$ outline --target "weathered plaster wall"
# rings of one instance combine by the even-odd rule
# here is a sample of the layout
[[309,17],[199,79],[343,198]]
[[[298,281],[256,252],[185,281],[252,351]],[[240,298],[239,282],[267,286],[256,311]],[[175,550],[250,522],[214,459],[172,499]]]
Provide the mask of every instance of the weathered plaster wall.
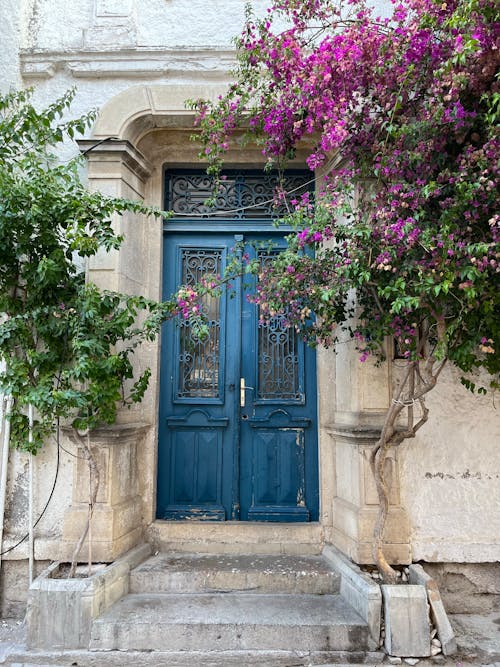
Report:
[[[241,0],[193,0],[189,2],[182,0],[81,0],[25,0],[28,25],[23,35],[23,48],[51,50],[78,49],[85,46],[95,49],[100,47],[115,50],[123,46],[152,48],[159,47],[195,47],[199,46],[228,47],[243,21],[245,3]],[[266,0],[257,0],[251,4],[256,11],[262,11],[267,5]],[[64,30],[61,30],[61,17],[64,17]]]
[[24,8],[24,21],[21,45],[23,49],[46,49],[50,50],[79,48],[82,44],[82,32],[85,26],[90,25],[92,17],[93,9],[91,2],[78,2],[78,0],[69,0],[65,2],[61,0],[24,0],[22,4]]
[[[239,28],[243,22],[245,3],[240,0],[212,0],[208,3],[204,0],[193,0],[187,3],[183,0],[153,0],[143,5],[138,15],[137,43],[141,46],[184,46],[188,47],[199,46],[230,46],[232,38],[239,32]],[[261,11],[265,9],[268,3],[264,0],[258,0],[252,3],[254,10]]]
[[448,367],[428,399],[430,410],[429,421],[420,431],[417,438],[402,445],[400,453],[403,503],[409,513],[412,530],[412,554],[414,559],[435,562],[500,561],[500,412],[498,408],[498,397],[493,395],[480,396],[471,394],[459,383],[459,371]]
[[19,48],[21,32],[21,6],[18,0],[3,0],[0,4],[0,91],[4,92],[8,91],[11,87],[19,87],[21,83],[19,56]]

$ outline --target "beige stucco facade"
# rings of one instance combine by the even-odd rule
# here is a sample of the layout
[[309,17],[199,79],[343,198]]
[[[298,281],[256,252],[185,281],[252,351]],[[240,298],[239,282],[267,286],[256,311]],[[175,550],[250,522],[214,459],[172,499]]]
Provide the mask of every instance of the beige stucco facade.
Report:
[[[162,207],[164,167],[198,167],[197,147],[190,139],[193,117],[185,108],[185,99],[217,97],[229,80],[228,70],[233,58],[230,39],[242,23],[244,3],[237,0],[198,1],[166,0],[29,0],[13,2],[1,3],[8,17],[1,57],[4,86],[34,86],[36,99],[42,105],[76,84],[75,115],[99,106],[98,120],[79,148],[87,152],[89,188]],[[240,550],[318,552],[323,544],[332,543],[360,563],[371,562],[370,541],[378,503],[367,457],[398,380],[398,361],[376,367],[369,362],[360,364],[352,344],[345,342],[336,351],[318,350],[317,366],[320,497],[320,521],[312,525],[278,526],[155,521],[160,341],[144,345],[136,357],[137,369],[152,368],[151,384],[143,404],[121,413],[118,426],[101,430],[93,437],[103,474],[92,533],[95,560],[110,561],[145,538],[154,540],[164,548],[222,550],[229,544]],[[391,453],[388,463],[392,481],[391,506],[387,530],[387,553],[393,561],[403,563],[420,560],[436,563],[493,563],[500,560],[500,420],[494,396],[474,397],[460,385],[457,372],[448,367],[429,400],[430,420],[415,439]],[[68,559],[86,515],[86,469],[78,458],[78,445],[63,435],[63,450],[51,443],[36,457],[34,482],[35,518],[42,512],[56,480],[50,503],[35,531],[35,554],[37,561]],[[122,250],[93,258],[90,267],[90,279],[104,287],[161,299],[162,221],[128,214],[115,223],[126,238]],[[12,451],[10,458],[3,550],[12,546],[27,532],[27,455]],[[27,542],[4,555],[3,605],[8,611],[22,605],[22,583],[27,575]],[[259,167],[263,160],[258,149],[232,150],[227,158],[231,166]],[[73,143],[64,148],[62,160],[79,150]]]

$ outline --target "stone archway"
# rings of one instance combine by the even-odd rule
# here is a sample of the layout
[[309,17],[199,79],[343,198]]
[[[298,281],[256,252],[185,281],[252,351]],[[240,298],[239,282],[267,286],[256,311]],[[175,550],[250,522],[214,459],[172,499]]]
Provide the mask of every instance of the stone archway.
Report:
[[[320,491],[320,515],[318,524],[307,539],[335,544],[359,562],[369,562],[372,527],[376,513],[376,504],[365,450],[376,438],[378,423],[390,399],[391,373],[390,363],[380,369],[358,364],[355,350],[345,344],[336,356],[329,351],[318,350],[318,388]],[[185,109],[185,99],[204,98],[215,99],[225,86],[214,84],[133,86],[112,98],[101,110],[90,139],[80,141],[80,147],[87,155],[89,186],[111,195],[141,200],[162,207],[162,178],[165,165],[175,167],[199,166],[198,149],[189,139],[193,126],[193,114]],[[121,413],[118,425],[109,431],[108,443],[119,443],[121,439],[114,434],[125,428],[131,444],[127,454],[116,455],[112,445],[103,462],[105,483],[99,508],[98,552],[100,560],[111,560],[138,542],[155,517],[159,368],[159,342],[143,347],[137,355],[137,366],[152,368],[151,387],[141,407]],[[161,298],[162,225],[159,220],[146,220],[136,215],[127,214],[115,222],[126,239],[120,251],[96,257],[90,267],[91,279],[111,289],[137,293],[155,299]],[[408,562],[410,557],[408,519],[399,502],[397,452],[391,466],[395,482],[390,515],[388,556],[395,561]],[[68,509],[63,536],[63,548],[72,544],[88,509],[80,489],[85,488],[85,473],[76,469],[72,508]],[[262,165],[262,156],[256,148],[230,150],[227,163],[232,166],[256,167]],[[133,479],[132,491],[127,497],[120,493],[124,479]]]

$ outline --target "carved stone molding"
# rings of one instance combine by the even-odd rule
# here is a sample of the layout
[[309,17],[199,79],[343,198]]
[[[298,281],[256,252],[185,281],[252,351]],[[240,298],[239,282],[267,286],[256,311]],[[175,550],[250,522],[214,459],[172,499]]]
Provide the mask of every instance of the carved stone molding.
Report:
[[116,49],[86,49],[61,51],[39,50],[25,50],[21,52],[21,74],[26,79],[45,79],[53,77],[58,72],[68,73],[77,78],[89,79],[107,77],[114,77],[149,79],[154,78],[186,80],[186,74],[203,81],[225,79],[235,62],[235,54],[233,50],[213,48],[185,49],[168,49],[162,48],[154,49],[128,48],[124,47]]
[[87,158],[89,162],[111,162],[118,161],[130,170],[143,182],[150,176],[152,169],[151,165],[141,152],[134,147],[128,140],[120,140],[113,137],[110,137],[103,140],[88,139],[76,140],[80,150]]
[[362,446],[373,444],[379,439],[381,432],[379,428],[362,425],[342,424],[334,424],[326,428],[327,432],[331,434],[335,438],[351,441],[355,444]]

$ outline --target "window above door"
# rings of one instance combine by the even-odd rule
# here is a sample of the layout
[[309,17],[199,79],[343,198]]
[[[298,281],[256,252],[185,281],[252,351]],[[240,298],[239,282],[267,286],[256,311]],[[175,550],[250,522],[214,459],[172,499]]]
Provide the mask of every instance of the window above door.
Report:
[[[314,193],[314,175],[311,171],[299,170],[288,171],[284,174],[251,170],[227,170],[222,172],[217,186],[214,178],[199,170],[178,169],[165,171],[164,180],[164,209],[172,212],[173,216],[165,221],[165,230],[180,231],[193,228],[193,223],[197,220],[203,220],[203,226],[206,227],[206,220],[210,218],[212,230],[226,228],[230,223],[232,231],[258,230],[283,217],[293,209],[292,200],[297,199],[306,192]],[[285,197],[276,196],[280,190],[289,194]],[[208,205],[206,201],[214,197],[214,205]]]

